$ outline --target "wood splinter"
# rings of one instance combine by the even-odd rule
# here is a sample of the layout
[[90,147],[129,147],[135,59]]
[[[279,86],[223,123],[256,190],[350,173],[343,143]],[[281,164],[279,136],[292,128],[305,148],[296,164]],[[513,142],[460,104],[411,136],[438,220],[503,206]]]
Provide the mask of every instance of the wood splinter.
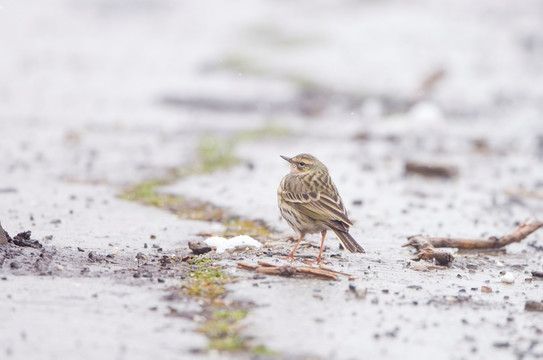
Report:
[[249,270],[268,275],[293,276],[297,275],[314,276],[330,280],[337,280],[339,274],[349,276],[351,275],[323,267],[315,268],[317,267],[284,265],[278,266],[261,261],[256,265],[251,265],[239,262],[237,263],[238,268]]
[[530,223],[526,220],[511,232],[499,238],[494,236],[484,239],[470,239],[460,238],[438,237],[425,237],[420,235],[409,237],[407,243],[402,247],[411,246],[416,248],[418,252],[412,260],[416,261],[423,260],[435,260],[438,265],[449,265],[454,259],[454,255],[441,251],[435,249],[438,248],[477,249],[496,249],[504,247],[512,243],[521,241],[535,231],[543,226],[543,222],[537,220]]

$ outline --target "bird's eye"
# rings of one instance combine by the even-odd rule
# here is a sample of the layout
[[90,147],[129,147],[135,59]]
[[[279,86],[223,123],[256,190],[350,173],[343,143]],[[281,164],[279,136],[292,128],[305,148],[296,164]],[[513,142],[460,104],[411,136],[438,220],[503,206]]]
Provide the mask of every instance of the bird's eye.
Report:
[[302,165],[302,167],[306,165],[304,162],[300,162],[301,163],[299,163],[301,167]]

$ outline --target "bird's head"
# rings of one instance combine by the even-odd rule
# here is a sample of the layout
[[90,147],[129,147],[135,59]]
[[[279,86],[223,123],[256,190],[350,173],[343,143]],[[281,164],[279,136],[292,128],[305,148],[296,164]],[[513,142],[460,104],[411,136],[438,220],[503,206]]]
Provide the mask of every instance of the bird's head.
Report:
[[291,158],[281,155],[282,158],[290,163],[291,173],[296,175],[308,173],[313,172],[320,170],[327,171],[326,166],[316,158],[309,154],[300,154]]

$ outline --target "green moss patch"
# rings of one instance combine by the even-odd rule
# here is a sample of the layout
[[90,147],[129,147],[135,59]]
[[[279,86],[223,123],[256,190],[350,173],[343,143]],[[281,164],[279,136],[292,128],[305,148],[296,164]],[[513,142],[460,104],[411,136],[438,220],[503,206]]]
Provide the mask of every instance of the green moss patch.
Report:
[[191,265],[191,269],[183,285],[183,292],[186,294],[191,296],[204,298],[208,300],[213,300],[225,294],[225,290],[224,285],[232,279],[223,270],[219,265],[213,265],[210,259],[204,258],[197,258]]
[[210,339],[209,348],[224,351],[228,351],[232,352],[237,351],[247,350],[249,347],[246,340],[240,336],[240,328],[237,323],[245,318],[248,312],[246,310],[236,309],[216,309],[212,311],[210,318],[197,330],[207,335],[206,336]]

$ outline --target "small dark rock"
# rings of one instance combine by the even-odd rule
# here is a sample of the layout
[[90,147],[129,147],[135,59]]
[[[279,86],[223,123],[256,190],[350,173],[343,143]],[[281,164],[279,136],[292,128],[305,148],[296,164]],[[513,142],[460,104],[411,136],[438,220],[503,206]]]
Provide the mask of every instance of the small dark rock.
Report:
[[497,348],[508,348],[510,346],[509,342],[505,341],[498,341],[493,343],[493,346]]
[[80,252],[85,252],[85,250],[80,247],[77,247],[77,250]]
[[204,254],[211,251],[212,249],[211,247],[201,241],[189,241],[188,245],[190,250],[195,254],[197,255]]
[[532,311],[539,312],[543,312],[543,302],[537,301],[527,300],[525,304],[525,311]]
[[57,225],[61,223],[61,220],[59,219],[53,219],[55,220],[51,220],[50,223],[53,224]]
[[165,281],[163,278],[159,278],[158,277],[157,282],[162,283],[166,282]]
[[18,262],[14,261],[10,263],[10,268],[13,269],[19,269],[21,266]]

